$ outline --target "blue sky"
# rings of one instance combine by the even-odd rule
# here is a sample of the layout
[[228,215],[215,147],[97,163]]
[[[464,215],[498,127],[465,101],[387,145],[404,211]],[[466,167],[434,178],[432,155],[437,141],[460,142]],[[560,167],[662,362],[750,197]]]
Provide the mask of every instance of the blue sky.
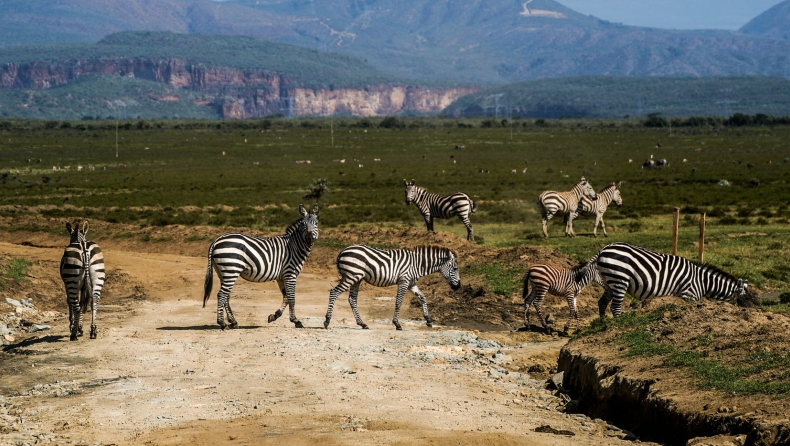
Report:
[[718,29],[737,30],[753,18],[782,1],[779,0],[556,0],[560,3],[585,15],[593,15],[599,18],[629,25],[676,29]]

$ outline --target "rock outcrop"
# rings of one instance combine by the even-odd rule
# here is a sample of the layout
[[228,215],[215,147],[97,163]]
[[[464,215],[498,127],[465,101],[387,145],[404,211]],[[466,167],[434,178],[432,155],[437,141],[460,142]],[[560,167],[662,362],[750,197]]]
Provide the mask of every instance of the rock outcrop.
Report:
[[76,60],[69,63],[49,63],[45,62],[7,63],[0,65],[0,89],[45,89],[64,85],[86,75],[99,74],[143,79],[168,85],[173,88],[184,89],[213,95],[214,100],[204,105],[217,108],[225,119],[236,119],[260,117],[278,113],[294,116],[310,116],[340,114],[359,116],[391,115],[405,112],[437,113],[459,97],[477,91],[477,87],[454,87],[444,88],[388,84],[383,84],[360,87],[320,87],[312,88],[295,85],[286,77],[276,72],[197,64],[181,59],[113,58]]

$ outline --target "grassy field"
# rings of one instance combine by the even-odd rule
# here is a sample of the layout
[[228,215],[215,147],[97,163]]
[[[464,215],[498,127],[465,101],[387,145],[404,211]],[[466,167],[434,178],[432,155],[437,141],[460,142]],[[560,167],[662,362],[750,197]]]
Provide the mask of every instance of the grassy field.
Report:
[[[52,123],[29,129],[6,124],[0,132],[0,216],[30,214],[61,218],[86,218],[144,225],[186,224],[231,225],[278,230],[294,219],[295,209],[313,180],[326,177],[332,185],[322,200],[321,224],[325,227],[366,224],[423,227],[417,208],[405,206],[402,179],[412,179],[434,193],[466,192],[478,203],[479,211],[471,217],[479,242],[503,247],[523,244],[552,246],[579,259],[589,258],[608,241],[628,241],[665,252],[670,251],[671,214],[675,205],[682,209],[680,254],[695,259],[699,212],[708,212],[706,260],[767,289],[787,289],[790,282],[790,252],[789,127],[690,129],[647,129],[629,121],[517,121],[513,127],[488,127],[492,122],[433,119],[406,120],[404,129],[383,129],[371,120],[333,120],[315,120],[229,123],[161,121],[121,123],[117,159],[113,122]],[[611,208],[606,215],[610,237],[592,238],[592,220],[578,220],[575,239],[563,238],[560,217],[549,224],[551,238],[545,241],[540,234],[540,218],[535,201],[542,190],[568,190],[584,174],[598,191],[613,181],[622,181],[623,208]],[[640,165],[650,156],[669,159],[671,166],[658,170],[643,170]],[[437,229],[463,234],[465,230],[458,220],[437,221]]]

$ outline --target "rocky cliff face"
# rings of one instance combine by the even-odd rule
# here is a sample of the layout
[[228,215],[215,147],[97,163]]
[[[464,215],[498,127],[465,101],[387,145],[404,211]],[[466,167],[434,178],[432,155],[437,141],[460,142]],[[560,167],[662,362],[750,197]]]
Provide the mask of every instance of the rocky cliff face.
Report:
[[279,113],[296,116],[347,114],[358,116],[390,115],[405,112],[429,113],[438,112],[459,97],[477,91],[476,87],[442,88],[385,84],[362,87],[324,88],[308,88],[292,85],[289,79],[277,73],[263,70],[247,70],[228,67],[210,67],[178,59],[119,59],[77,60],[69,64],[39,62],[21,63],[8,63],[0,65],[0,88],[31,89],[45,89],[60,86],[86,75],[97,74],[130,77],[158,82],[172,87],[210,94],[216,99],[207,106],[217,107],[226,119],[236,119],[258,117]]

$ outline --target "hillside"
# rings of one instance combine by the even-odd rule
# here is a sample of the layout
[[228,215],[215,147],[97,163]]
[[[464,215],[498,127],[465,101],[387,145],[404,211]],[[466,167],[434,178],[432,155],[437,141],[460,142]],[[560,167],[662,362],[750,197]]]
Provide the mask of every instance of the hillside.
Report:
[[454,116],[485,116],[494,114],[495,99],[493,95],[501,94],[499,116],[507,116],[508,110],[512,116],[553,118],[564,117],[641,117],[653,113],[658,113],[664,116],[727,116],[737,112],[751,114],[763,113],[780,116],[790,115],[790,80],[770,77],[684,78],[659,77],[571,77],[555,79],[544,79],[488,88],[461,98],[444,110],[443,114]]
[[774,39],[787,41],[790,40],[790,0],[786,0],[769,9],[752,20],[742,27],[739,32],[746,34],[770,39]]
[[42,0],[34,2],[11,0],[4,3],[4,18],[0,24],[0,46],[24,43],[71,42],[95,42],[107,34],[124,30],[157,30],[196,34],[237,34],[269,39],[317,49],[335,51],[363,58],[376,68],[401,78],[447,80],[469,83],[502,83],[549,77],[603,75],[664,76],[784,75],[785,60],[790,56],[790,43],[760,38],[746,34],[720,31],[678,31],[622,26],[577,13],[552,0],[508,0],[497,2],[470,0],[449,3],[424,0],[398,0],[321,2],[298,0],[234,0],[218,3],[205,0]]

